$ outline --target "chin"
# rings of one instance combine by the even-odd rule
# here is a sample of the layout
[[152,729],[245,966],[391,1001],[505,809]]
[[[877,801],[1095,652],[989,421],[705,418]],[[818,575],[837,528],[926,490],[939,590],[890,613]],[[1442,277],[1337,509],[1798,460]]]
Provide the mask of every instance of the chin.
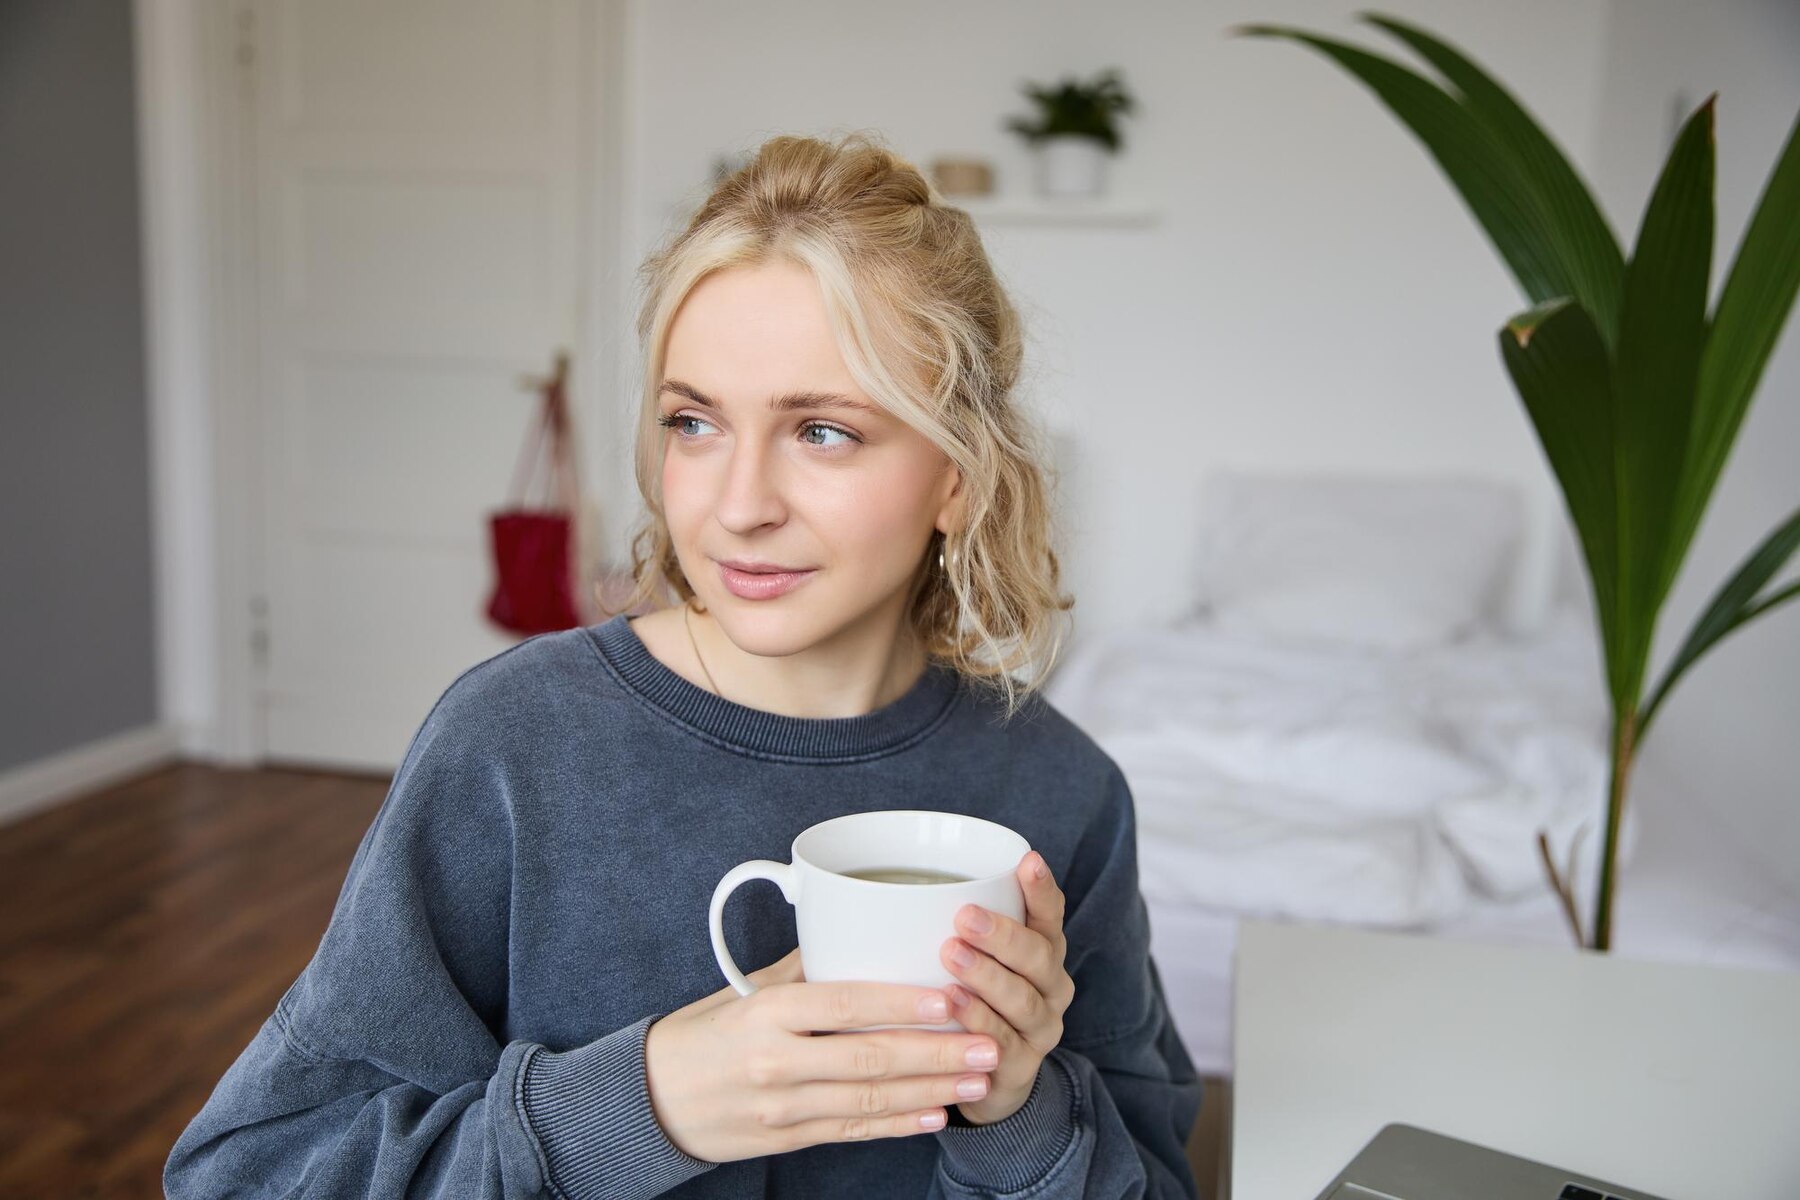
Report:
[[703,598],[713,618],[739,650],[762,657],[783,657],[808,649],[820,641],[827,627],[815,608],[786,605],[781,601],[749,601],[727,593],[716,603],[710,598]]

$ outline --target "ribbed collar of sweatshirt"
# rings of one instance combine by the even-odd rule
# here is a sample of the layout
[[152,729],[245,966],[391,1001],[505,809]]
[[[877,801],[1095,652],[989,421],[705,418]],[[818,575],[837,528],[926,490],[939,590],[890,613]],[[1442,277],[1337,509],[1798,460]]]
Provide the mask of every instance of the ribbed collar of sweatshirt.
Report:
[[888,704],[857,716],[829,718],[798,717],[771,712],[734,702],[688,680],[651,653],[623,613],[587,629],[607,666],[625,687],[672,720],[705,737],[764,754],[821,760],[850,759],[894,752],[928,735],[948,716],[963,686],[955,670],[933,659],[907,691]]

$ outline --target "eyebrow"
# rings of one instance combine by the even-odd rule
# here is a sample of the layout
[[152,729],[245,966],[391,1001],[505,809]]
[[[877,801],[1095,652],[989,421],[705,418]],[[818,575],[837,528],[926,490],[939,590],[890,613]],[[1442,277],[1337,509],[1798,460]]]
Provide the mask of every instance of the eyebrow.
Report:
[[[878,416],[882,410],[842,394],[802,390],[779,395],[770,400],[769,409],[776,412],[824,408],[836,408],[857,411]],[[683,396],[695,404],[717,410],[721,407],[719,403],[685,382],[668,378],[659,387],[658,392],[671,391]]]

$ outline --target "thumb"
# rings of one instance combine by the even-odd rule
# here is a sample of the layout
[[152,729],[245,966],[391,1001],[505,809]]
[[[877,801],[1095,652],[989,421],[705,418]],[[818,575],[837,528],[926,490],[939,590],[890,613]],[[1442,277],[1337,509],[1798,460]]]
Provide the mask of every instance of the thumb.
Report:
[[747,978],[761,986],[780,983],[803,982],[805,977],[799,946],[776,962],[748,974]]
[[[797,946],[783,958],[762,968],[746,973],[746,978],[760,988],[778,984],[804,981],[803,965],[799,948]],[[697,1014],[741,997],[734,986],[728,982],[722,988],[695,1004],[691,1011]]]

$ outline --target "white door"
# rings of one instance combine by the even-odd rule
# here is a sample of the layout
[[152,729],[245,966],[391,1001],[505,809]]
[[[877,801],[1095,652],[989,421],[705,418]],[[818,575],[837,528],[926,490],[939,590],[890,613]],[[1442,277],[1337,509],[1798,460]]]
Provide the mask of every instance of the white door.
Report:
[[486,514],[502,504],[537,397],[519,386],[521,375],[548,373],[558,346],[576,353],[587,214],[582,197],[586,87],[584,0],[247,0],[253,83],[260,473],[260,564],[266,606],[261,705],[267,759],[391,771],[436,697],[463,669],[519,640],[489,623],[483,612],[492,584]]

